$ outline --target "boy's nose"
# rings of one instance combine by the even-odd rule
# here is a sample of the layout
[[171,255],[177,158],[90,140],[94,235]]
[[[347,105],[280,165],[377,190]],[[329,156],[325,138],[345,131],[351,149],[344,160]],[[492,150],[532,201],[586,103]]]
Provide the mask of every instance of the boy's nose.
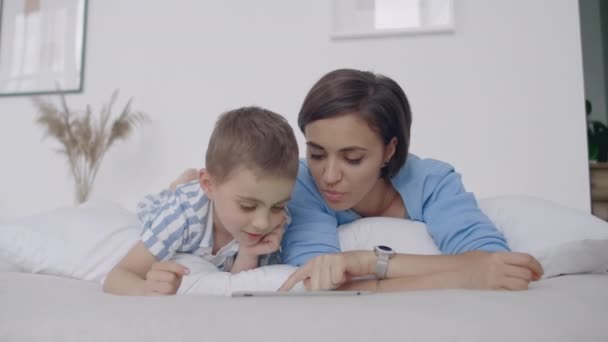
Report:
[[264,213],[261,213],[257,215],[256,216],[253,223],[253,227],[256,231],[258,233],[262,233],[268,230],[270,225],[270,220],[269,215]]

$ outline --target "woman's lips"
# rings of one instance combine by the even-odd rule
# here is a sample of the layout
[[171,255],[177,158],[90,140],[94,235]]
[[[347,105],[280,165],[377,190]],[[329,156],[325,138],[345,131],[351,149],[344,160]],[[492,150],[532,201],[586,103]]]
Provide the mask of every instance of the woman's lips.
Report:
[[324,193],[325,196],[328,201],[333,202],[338,202],[344,197],[344,193],[340,192],[332,191],[325,190]]

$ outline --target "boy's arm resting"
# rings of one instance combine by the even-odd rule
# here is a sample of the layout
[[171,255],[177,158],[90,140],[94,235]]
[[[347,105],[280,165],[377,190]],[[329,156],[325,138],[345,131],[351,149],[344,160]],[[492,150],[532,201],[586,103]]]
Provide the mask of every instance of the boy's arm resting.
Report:
[[185,185],[174,191],[164,191],[155,196],[147,196],[137,205],[137,214],[143,226],[141,240],[134,245],[123,259],[113,268],[104,281],[103,290],[110,293],[128,295],[173,294],[177,292],[182,276],[188,272],[186,268],[173,262],[167,262],[182,246],[185,236],[191,233],[191,225],[200,228],[201,224],[200,219],[195,212],[207,207],[207,198],[201,195],[199,185],[194,183]]
[[110,272],[104,281],[103,288],[104,292],[122,295],[134,295],[138,296],[175,294],[180,286],[183,276],[189,273],[187,268],[174,262],[158,262],[154,256],[142,242],[138,242],[127,254]]
[[336,217],[327,212],[324,208],[323,204],[323,200],[316,196],[298,180],[296,184],[292,195],[292,199],[288,205],[289,212],[291,213],[291,222],[288,226],[283,237],[282,243],[281,256],[284,263],[296,266],[302,265],[314,257],[319,255],[340,252],[339,240],[337,227],[338,225]]
[[477,250],[491,252],[510,251],[505,238],[486,215],[481,211],[473,194],[466,191],[459,174],[450,169],[445,172],[441,172],[428,177],[424,190],[423,219],[427,226],[427,230],[443,254],[454,254]]
[[139,240],[131,249],[123,259],[110,271],[105,280],[103,286],[103,291],[110,293],[124,295],[146,295],[145,284],[146,273],[150,270],[153,264],[157,262],[156,258],[151,254],[143,243]]

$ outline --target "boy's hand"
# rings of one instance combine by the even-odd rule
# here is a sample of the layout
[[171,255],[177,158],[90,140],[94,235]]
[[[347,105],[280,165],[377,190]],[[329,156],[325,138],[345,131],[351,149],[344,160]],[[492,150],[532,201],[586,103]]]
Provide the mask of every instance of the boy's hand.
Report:
[[191,168],[192,169],[187,169],[183,171],[181,175],[171,183],[169,187],[170,191],[174,191],[175,189],[178,185],[187,183],[191,181],[193,181],[199,178],[199,170],[198,170]]
[[284,224],[281,224],[272,231],[261,238],[259,242],[254,245],[250,246],[240,246],[239,250],[239,254],[242,253],[249,255],[257,256],[261,255],[268,254],[278,251],[279,249],[284,231]]
[[260,241],[253,245],[247,246],[240,244],[238,253],[236,259],[230,273],[237,273],[255,268],[258,266],[258,258],[260,255],[269,254],[278,251],[280,246],[282,237],[284,232],[284,227],[285,221],[281,222],[275,229],[261,238]]
[[174,262],[155,262],[146,275],[144,287],[144,295],[169,295],[176,294],[182,280],[183,276],[188,274],[189,272],[188,268]]

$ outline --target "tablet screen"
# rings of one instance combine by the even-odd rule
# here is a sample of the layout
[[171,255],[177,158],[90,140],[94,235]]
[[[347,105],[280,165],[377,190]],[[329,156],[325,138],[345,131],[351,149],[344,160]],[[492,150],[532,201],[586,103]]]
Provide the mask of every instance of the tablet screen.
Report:
[[236,291],[231,294],[232,297],[273,297],[314,296],[355,296],[367,294],[372,293],[369,291],[305,291],[289,292],[267,291]]

